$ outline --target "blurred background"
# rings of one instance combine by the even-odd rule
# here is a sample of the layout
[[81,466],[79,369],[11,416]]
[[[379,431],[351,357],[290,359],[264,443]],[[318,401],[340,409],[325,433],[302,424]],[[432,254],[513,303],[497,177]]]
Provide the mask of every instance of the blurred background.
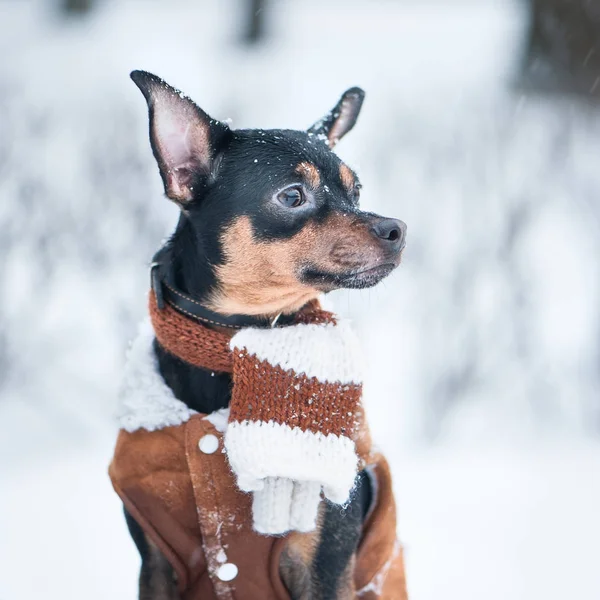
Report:
[[355,320],[370,357],[366,401],[375,438],[392,461],[399,512],[399,533],[405,545],[409,589],[412,600],[600,599],[600,37],[600,2],[591,0],[9,0],[0,2],[0,600],[135,599],[139,561],[106,473],[116,434],[116,396],[126,348],[144,314],[150,257],[176,223],[177,209],[166,200],[147,138],[146,103],[127,75],[134,67],[155,72],[190,95],[213,117],[232,120],[233,127],[306,127],[332,107],[346,87],[361,85],[368,95],[356,129],[339,145],[339,154],[360,173],[364,185],[362,207],[407,221],[409,241],[402,267],[375,290],[333,294],[335,310]]

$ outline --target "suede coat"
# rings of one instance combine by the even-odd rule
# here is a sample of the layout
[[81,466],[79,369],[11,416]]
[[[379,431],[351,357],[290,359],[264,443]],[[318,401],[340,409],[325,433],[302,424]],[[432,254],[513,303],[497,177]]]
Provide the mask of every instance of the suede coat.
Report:
[[[282,537],[271,537],[258,534],[252,529],[251,496],[239,491],[223,450],[222,434],[205,415],[195,414],[184,424],[153,431],[141,430],[120,432],[109,472],[115,490],[130,513],[173,566],[178,578],[178,586],[183,600],[290,600],[289,595],[279,575],[279,559],[287,544],[305,546],[301,538],[312,534],[293,534]],[[375,484],[375,501],[365,524],[354,570],[355,598],[363,600],[407,600],[402,549],[396,538],[396,513],[389,468],[383,456],[376,454],[367,459],[367,468]],[[198,445],[206,435],[215,435],[220,443],[214,453],[203,452]],[[235,564],[238,575],[231,581],[222,581],[218,575],[223,564]]]

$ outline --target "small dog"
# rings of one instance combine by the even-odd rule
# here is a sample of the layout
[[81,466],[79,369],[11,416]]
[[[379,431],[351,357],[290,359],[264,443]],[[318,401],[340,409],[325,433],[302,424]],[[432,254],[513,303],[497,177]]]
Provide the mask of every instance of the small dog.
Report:
[[[331,151],[334,146],[355,124],[365,95],[359,87],[347,90],[332,111],[306,131],[280,130],[232,130],[224,123],[211,118],[188,98],[152,74],[135,70],[131,76],[145,97],[149,108],[150,140],[167,196],[181,208],[179,223],[168,243],[157,254],[152,272],[153,288],[158,306],[170,304],[191,321],[198,320],[216,331],[285,324],[320,295],[340,288],[366,288],[376,285],[399,265],[407,236],[404,222],[359,210],[360,184],[357,174]],[[406,598],[403,584],[387,594],[380,594],[388,565],[378,565],[381,574],[361,590],[356,589],[357,550],[365,536],[364,525],[374,505],[387,490],[380,491],[365,468],[359,475],[357,486],[348,505],[342,507],[323,501],[318,528],[312,533],[288,535],[277,566],[285,594],[294,599],[386,598],[398,600]],[[125,518],[141,556],[140,595],[141,600],[233,598],[228,590],[192,595],[184,590],[170,555],[152,534],[155,527],[131,512],[126,502]],[[154,350],[161,376],[176,398],[193,411],[207,415],[229,406],[231,375],[196,367],[171,354],[155,339]],[[257,591],[234,597],[268,599],[271,595]]]

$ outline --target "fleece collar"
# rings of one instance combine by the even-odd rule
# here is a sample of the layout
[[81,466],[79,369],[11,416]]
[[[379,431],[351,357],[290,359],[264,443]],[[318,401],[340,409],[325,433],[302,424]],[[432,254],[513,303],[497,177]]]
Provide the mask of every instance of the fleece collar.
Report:
[[[166,385],[158,367],[158,363],[154,349],[154,333],[150,320],[145,320],[140,326],[137,336],[129,348],[119,396],[118,418],[120,427],[129,432],[144,429],[151,431],[170,426],[178,426],[188,421],[196,412],[175,397],[172,390]],[[222,409],[206,417],[221,432],[225,432],[228,416],[228,409]]]

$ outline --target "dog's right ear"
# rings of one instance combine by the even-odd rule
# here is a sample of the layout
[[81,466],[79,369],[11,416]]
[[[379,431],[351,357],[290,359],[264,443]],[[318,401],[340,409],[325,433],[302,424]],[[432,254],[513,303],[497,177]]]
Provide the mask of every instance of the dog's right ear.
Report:
[[226,124],[212,119],[190,99],[155,75],[142,71],[133,71],[130,76],[142,92],[147,102],[149,111],[150,139],[153,153],[157,161],[167,196],[183,207],[194,198],[194,188],[204,182],[212,175],[215,156],[230,132],[229,128]]

